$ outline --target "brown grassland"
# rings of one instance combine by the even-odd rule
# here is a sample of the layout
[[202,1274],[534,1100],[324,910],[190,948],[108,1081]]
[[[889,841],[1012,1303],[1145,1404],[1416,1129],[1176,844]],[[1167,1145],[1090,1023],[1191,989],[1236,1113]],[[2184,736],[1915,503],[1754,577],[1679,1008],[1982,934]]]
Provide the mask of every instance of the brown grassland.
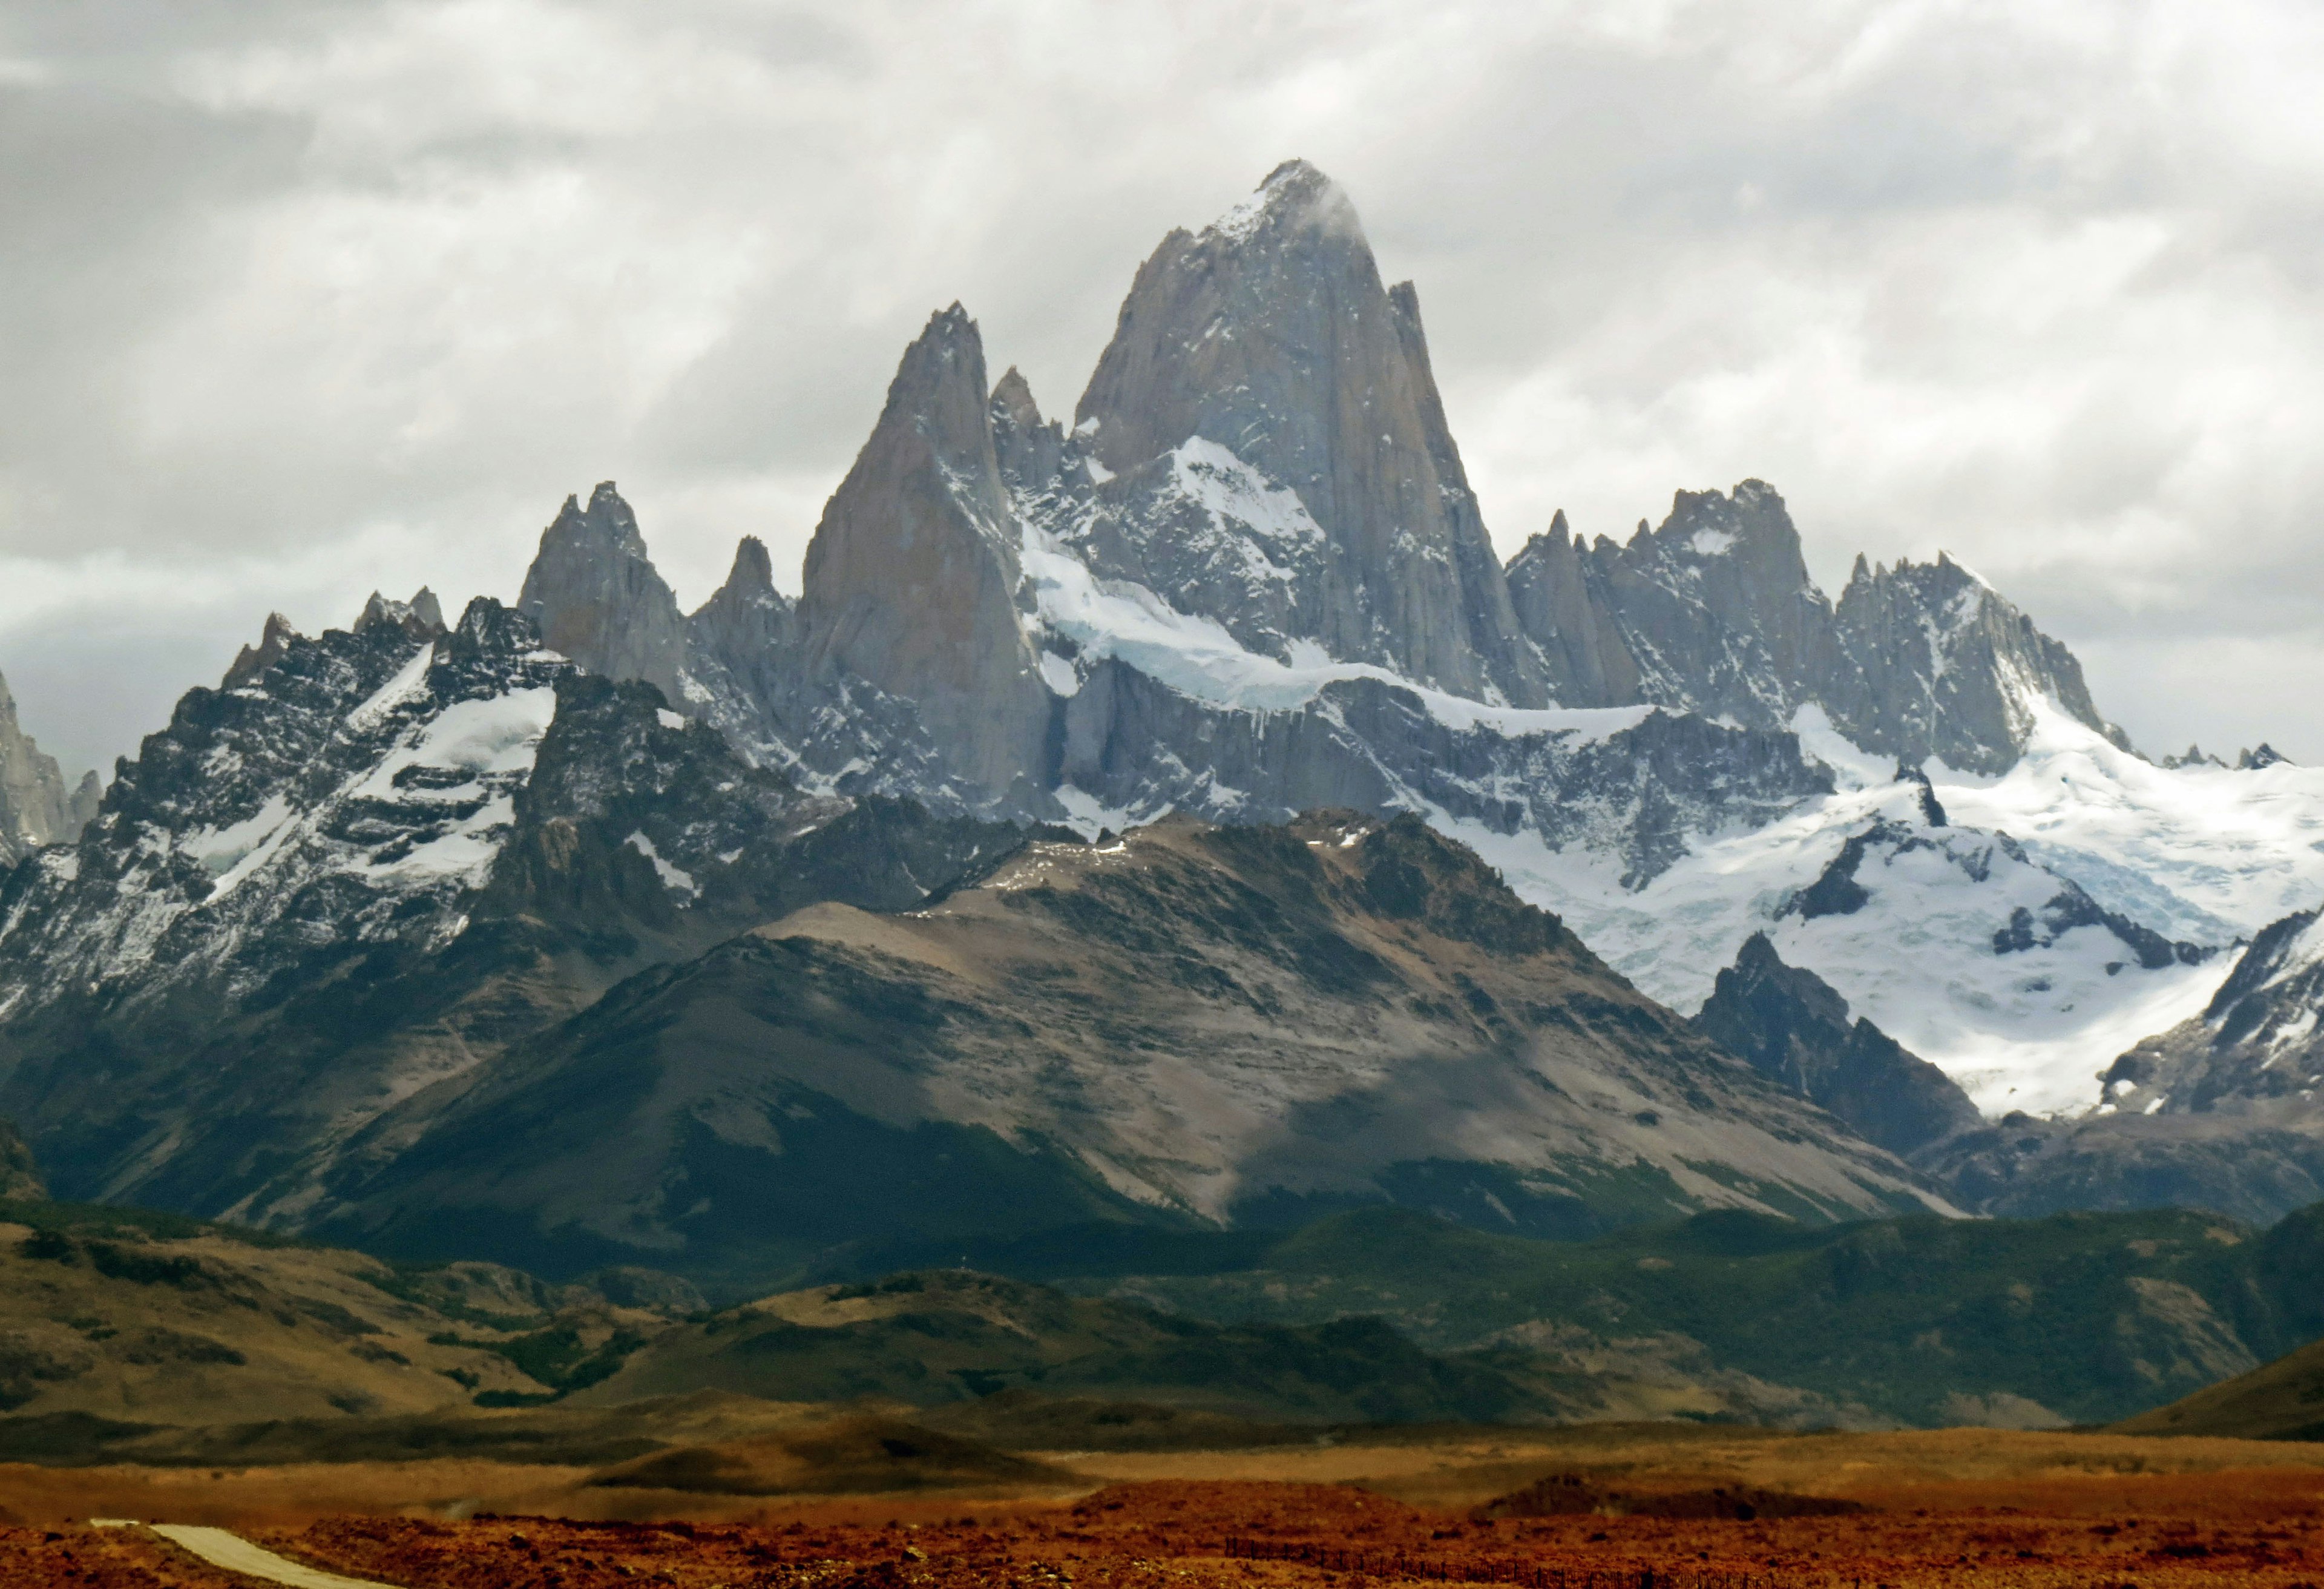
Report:
[[[817,1496],[793,1448],[756,1479],[745,1445],[648,1474],[456,1461],[218,1469],[0,1467],[0,1589],[32,1584],[221,1586],[239,1583],[140,1530],[88,1529],[90,1515],[224,1524],[294,1559],[413,1589],[613,1589],[616,1585],[798,1585],[945,1589],[968,1584],[1179,1586],[1497,1582],[1607,1589],[1651,1582],[1674,1589],[1799,1585],[2324,1585],[2324,1445],[1979,1430],[1811,1436],[1659,1425],[1565,1428],[1372,1431],[1306,1446],[1218,1452],[1032,1453],[1005,1479],[948,1468],[912,1492]],[[656,1476],[709,1488],[642,1488]]]

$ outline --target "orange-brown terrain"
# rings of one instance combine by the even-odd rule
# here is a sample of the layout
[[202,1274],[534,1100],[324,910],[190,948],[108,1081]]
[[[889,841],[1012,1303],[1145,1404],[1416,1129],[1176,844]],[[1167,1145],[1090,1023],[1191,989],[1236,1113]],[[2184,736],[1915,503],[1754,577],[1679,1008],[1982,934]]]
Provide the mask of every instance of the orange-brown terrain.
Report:
[[1037,1482],[918,1494],[752,1497],[592,1485],[574,1472],[503,1468],[496,1492],[563,1498],[553,1516],[461,1510],[446,1494],[494,1493],[489,1464],[443,1463],[209,1472],[0,1469],[0,1497],[21,1523],[0,1529],[0,1589],[53,1584],[219,1586],[249,1582],[206,1566],[143,1529],[93,1529],[53,1509],[146,1501],[142,1516],[226,1523],[278,1554],[343,1574],[418,1589],[576,1589],[727,1585],[1172,1585],[1484,1582],[1571,1585],[2249,1585],[2274,1589],[2324,1583],[2324,1446],[1970,1430],[1858,1437],[1630,1428],[1444,1432],[1291,1451],[1046,1455],[1085,1475],[1071,1494]]

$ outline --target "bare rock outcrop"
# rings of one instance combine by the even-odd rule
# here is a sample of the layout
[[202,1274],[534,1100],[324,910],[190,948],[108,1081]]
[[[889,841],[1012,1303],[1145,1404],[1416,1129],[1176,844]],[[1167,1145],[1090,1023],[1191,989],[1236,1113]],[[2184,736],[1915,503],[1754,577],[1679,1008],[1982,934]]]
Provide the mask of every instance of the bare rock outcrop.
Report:
[[1305,640],[1339,661],[1372,662],[1456,694],[1536,706],[1546,698],[1439,402],[1412,286],[1386,287],[1349,198],[1318,169],[1296,160],[1277,169],[1253,197],[1195,236],[1174,230],[1138,273],[1108,346],[1076,410],[1076,431],[1088,437],[1108,499],[1121,504],[1135,577],[1182,610],[1214,618],[1254,647],[1279,653]]
[[230,690],[254,683],[285,655],[290,642],[300,636],[285,614],[276,611],[267,616],[258,644],[243,646],[221,679],[220,688]]
[[1661,525],[1641,524],[1628,543],[1568,539],[1561,519],[1512,559],[1508,573],[1517,616],[1555,701],[1576,707],[1654,703],[1766,728],[1788,727],[1800,707],[1817,706],[1858,746],[1916,765],[1933,754],[1957,769],[1995,774],[2014,764],[2031,736],[2041,698],[2126,746],[2124,734],[2098,712],[2074,655],[1977,576],[1941,553],[1934,563],[1874,568],[1860,558],[1837,605],[1812,581],[1784,499],[1765,482],[1746,479],[1728,493],[1680,491]]
[[685,622],[673,593],[654,568],[631,509],[610,481],[597,485],[586,509],[571,496],[542,536],[539,552],[526,577],[517,608],[539,628],[544,643],[586,670],[617,680],[642,679],[656,685],[674,705],[686,699],[681,681],[687,661]]
[[752,535],[741,539],[728,577],[710,599],[687,619],[686,631],[689,670],[698,676],[722,670],[740,695],[752,702],[774,702],[789,688],[797,637],[794,604],[774,586],[770,557],[762,540]]
[[1938,1067],[1913,1055],[1868,1019],[1850,1020],[1848,1002],[1812,971],[1785,965],[1764,932],[1747,939],[1734,965],[1720,972],[1712,995],[1694,1020],[1695,1028],[1766,1076],[1831,1111],[1868,1140],[1904,1157],[1983,1122],[1969,1097]]
[[1842,688],[1829,691],[1836,719],[1863,748],[1916,760],[1933,754],[1964,771],[1997,774],[2015,763],[2033,728],[2032,700],[2044,697],[2082,723],[2126,745],[2126,737],[2098,712],[2077,659],[2066,646],[2037,629],[2032,619],[1975,574],[1941,553],[1933,563],[1872,567],[1860,555],[1833,615],[1839,642],[1861,682],[1852,699]]
[[0,869],[11,865],[34,846],[69,840],[82,825],[73,813],[82,798],[80,790],[69,796],[58,762],[40,750],[36,742],[20,728],[16,704],[4,679],[0,678]]
[[1018,610],[1019,534],[995,453],[982,346],[974,321],[956,304],[935,315],[904,356],[874,430],[827,506],[806,556],[803,596],[797,610],[802,675],[809,688],[845,692],[858,680],[908,703],[950,772],[995,794],[1043,776],[1052,703]]

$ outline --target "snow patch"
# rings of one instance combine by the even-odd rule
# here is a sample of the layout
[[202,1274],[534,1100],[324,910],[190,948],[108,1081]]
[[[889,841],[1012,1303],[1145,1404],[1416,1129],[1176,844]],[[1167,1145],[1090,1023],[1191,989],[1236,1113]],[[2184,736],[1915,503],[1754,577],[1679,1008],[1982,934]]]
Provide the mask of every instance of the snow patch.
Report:
[[2252,771],[2200,765],[2164,770],[2120,749],[2036,693],[2024,701],[2032,734],[2017,764],[1998,779],[1978,779],[1931,763],[1936,793],[1954,821],[2012,833],[2048,866],[2074,880],[2101,902],[2171,937],[2220,947],[2324,899],[2324,770],[2283,763]]
[[[349,791],[356,795],[402,801],[416,799],[455,803],[476,797],[485,776],[528,774],[555,712],[555,689],[543,686],[483,698],[456,701],[413,731]],[[447,787],[429,787],[426,781],[397,779],[410,768],[472,773],[473,781]]]
[[665,707],[659,707],[657,711],[657,719],[663,727],[673,730],[684,730],[689,720],[685,716]]
[[1845,790],[1859,790],[1884,786],[1895,781],[1895,762],[1862,751],[1834,728],[1823,706],[1810,702],[1796,709],[1788,726],[1799,742],[1803,753],[1824,765],[1833,775],[1836,786]]
[[253,817],[221,828],[196,829],[180,837],[178,847],[202,864],[217,879],[206,902],[217,902],[234,892],[245,880],[262,869],[295,831],[297,815],[285,797],[277,792]]
[[1060,786],[1053,795],[1065,813],[1064,824],[1086,839],[1095,839],[1102,832],[1110,831],[1118,834],[1158,819],[1173,808],[1166,804],[1151,811],[1136,811],[1122,808],[1109,807],[1093,795],[1068,782]]
[[1319,661],[1321,647],[1299,653],[1303,661],[1293,664],[1249,651],[1215,620],[1178,612],[1141,584],[1101,578],[1055,538],[1030,523],[1024,526],[1019,561],[1043,622],[1055,633],[1071,639],[1090,661],[1116,658],[1183,695],[1207,704],[1243,711],[1286,712],[1302,709],[1334,681],[1371,679],[1409,693],[1438,721],[1456,729],[1487,727],[1511,737],[1538,734],[1568,736],[1576,744],[1594,743],[1635,727],[1657,708],[1648,706],[1586,709],[1520,709],[1469,699],[1417,685],[1377,664]]
[[417,697],[424,689],[427,675],[436,655],[434,642],[420,647],[392,679],[349,712],[344,721],[350,731],[358,734],[372,731],[382,725],[397,707]]
[[1729,551],[1736,543],[1737,536],[1732,532],[1705,528],[1698,531],[1692,536],[1688,544],[1692,551],[1702,557],[1721,556]]
[[1038,666],[1043,681],[1053,694],[1061,697],[1070,697],[1078,693],[1081,682],[1072,662],[1053,651],[1044,650],[1040,654]]
[[650,862],[665,887],[691,898],[699,897],[701,889],[692,875],[659,855],[651,839],[641,831],[632,831],[624,842]]

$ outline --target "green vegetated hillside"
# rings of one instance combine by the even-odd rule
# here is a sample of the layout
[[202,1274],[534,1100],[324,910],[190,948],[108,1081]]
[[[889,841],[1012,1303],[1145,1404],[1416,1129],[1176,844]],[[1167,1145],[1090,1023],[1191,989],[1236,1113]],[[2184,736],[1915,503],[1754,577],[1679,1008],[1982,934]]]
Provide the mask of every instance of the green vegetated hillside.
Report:
[[[1001,1446],[1249,1443],[1304,1424],[1686,1418],[1794,1427],[2098,1423],[2136,1415],[2250,1371],[2324,1330],[2324,1208],[2259,1233],[2209,1215],[2175,1212],[2064,1215],[2036,1221],[1887,1220],[1831,1228],[1727,1211],[1573,1243],[1487,1234],[1409,1210],[1360,1209],[1282,1235],[1093,1227],[968,1254],[989,1273],[939,1268],[811,1288],[715,1310],[674,1277],[628,1270],[560,1287],[489,1263],[401,1269],[362,1255],[130,1211],[18,1202],[0,1212],[0,1455],[42,1460],[259,1461],[487,1451],[511,1458],[579,1438],[604,1460],[663,1448],[673,1409],[851,1404]],[[2318,1419],[2245,1410],[2235,1432],[2284,1432]],[[2308,1393],[2300,1355],[2283,1368],[2290,1399]],[[771,1414],[717,1415],[741,1431]]]
[[576,1394],[576,1402],[595,1405],[710,1389],[790,1400],[894,1400],[929,1407],[974,1400],[1005,1390],[1036,1390],[1051,1396],[1121,1400],[1322,1422],[1489,1421],[1538,1419],[1556,1410],[1517,1377],[1466,1356],[1430,1354],[1381,1319],[1356,1316],[1305,1325],[1225,1323],[1162,1312],[1141,1304],[1073,1296],[1056,1289],[957,1270],[902,1274],[869,1285],[814,1289],[721,1312],[662,1333],[608,1379]]
[[1194,1317],[1308,1325],[1356,1314],[1384,1317],[1425,1348],[1585,1394],[1588,1381],[1609,1391],[1608,1414],[1637,1408],[1653,1384],[1668,1388],[1673,1413],[1737,1413],[1780,1422],[2087,1424],[2123,1418],[2244,1372],[2324,1330],[2324,1270],[2304,1261],[2324,1230],[2324,1211],[2307,1211],[2263,1233],[2209,1215],[2177,1211],[2067,1215],[2030,1221],[1897,1220],[1817,1228],[1729,1212],[1570,1244],[1489,1235],[1405,1211],[1377,1210],[1330,1219],[1253,1251],[1249,1237],[1221,1244],[1212,1265],[1193,1241],[1153,1247],[1163,1261],[1141,1270],[1139,1251],[983,1254],[988,1265],[1044,1275],[1074,1290],[1148,1301]]

